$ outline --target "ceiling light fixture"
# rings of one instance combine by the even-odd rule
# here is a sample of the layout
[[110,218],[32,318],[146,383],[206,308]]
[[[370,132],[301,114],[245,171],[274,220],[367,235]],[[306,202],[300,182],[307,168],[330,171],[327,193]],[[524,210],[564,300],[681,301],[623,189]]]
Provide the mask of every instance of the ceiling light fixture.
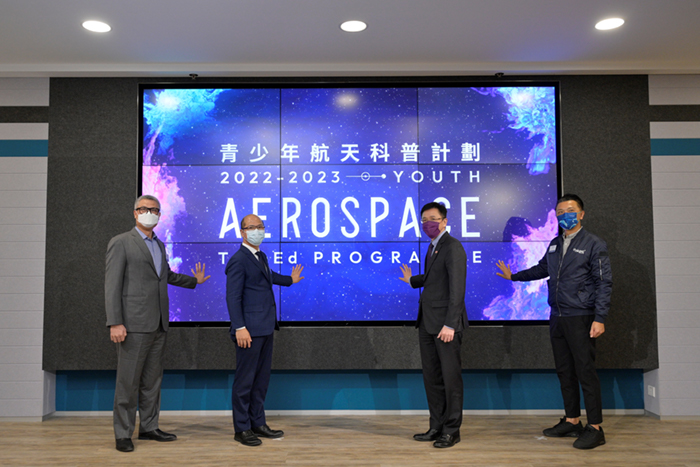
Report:
[[341,29],[346,32],[361,32],[367,28],[367,24],[361,21],[352,20],[350,21],[343,22],[340,26]]
[[105,33],[111,31],[111,26],[106,23],[99,21],[89,20],[82,23],[82,26],[86,29],[93,32],[101,33]]
[[609,18],[598,22],[595,26],[596,29],[601,30],[608,30],[617,28],[623,25],[625,21],[620,18]]

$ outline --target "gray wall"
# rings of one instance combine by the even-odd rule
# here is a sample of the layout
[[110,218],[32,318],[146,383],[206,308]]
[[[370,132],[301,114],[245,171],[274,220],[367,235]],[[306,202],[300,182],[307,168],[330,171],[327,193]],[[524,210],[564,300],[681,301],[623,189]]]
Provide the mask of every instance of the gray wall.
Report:
[[[137,79],[52,79],[49,112],[49,145],[44,338],[44,368],[49,370],[114,369],[117,360],[105,326],[103,284],[105,248],[110,237],[134,227],[130,207],[137,192],[138,124]],[[586,203],[586,227],[608,241],[614,275],[613,302],[605,333],[598,343],[600,368],[633,368],[652,369],[658,366],[654,272],[648,90],[647,76],[539,76],[532,79],[560,80],[562,103],[563,191],[578,193]],[[277,334],[273,367],[280,369],[401,369],[420,368],[416,331],[410,327],[365,328],[286,328]],[[471,369],[533,369],[553,367],[546,326],[497,327],[471,327],[466,333],[463,346],[464,366]],[[170,328],[166,367],[172,369],[234,369],[234,350],[226,328]],[[324,81],[363,83],[362,78],[342,81],[328,79]],[[230,79],[215,82],[237,83]]]
[[700,75],[658,75],[649,77],[651,113],[651,141],[657,145],[652,154],[652,178],[654,209],[656,271],[659,349],[659,369],[645,373],[645,409],[664,418],[671,417],[700,417],[700,302],[698,261],[700,257],[700,128]]
[[[42,369],[44,285],[45,268],[46,194],[47,160],[45,145],[48,139],[49,78],[0,78],[0,417],[22,417],[39,418],[53,410],[54,392],[44,390],[55,386],[55,375]],[[40,144],[28,146],[14,142]]]

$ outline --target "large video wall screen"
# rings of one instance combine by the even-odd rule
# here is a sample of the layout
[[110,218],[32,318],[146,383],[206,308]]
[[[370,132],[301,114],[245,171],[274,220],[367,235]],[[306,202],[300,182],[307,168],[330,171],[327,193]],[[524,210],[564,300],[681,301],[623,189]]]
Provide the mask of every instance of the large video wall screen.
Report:
[[159,197],[163,214],[155,233],[165,242],[172,270],[188,273],[197,261],[205,262],[212,278],[198,295],[176,287],[170,287],[171,321],[182,323],[228,323],[225,300],[225,264],[241,244],[240,219],[253,212],[265,221],[266,233],[262,246],[275,270],[286,275],[296,263],[303,264],[305,279],[289,288],[275,288],[281,324],[345,324],[404,323],[416,318],[419,293],[399,280],[401,263],[411,265],[414,274],[420,274],[428,243],[420,224],[420,207],[429,201],[439,201],[447,206],[449,234],[461,240],[467,252],[467,308],[470,321],[520,322],[547,319],[546,282],[512,283],[495,276],[495,262],[503,258],[517,271],[537,263],[557,229],[554,207],[558,193],[558,89],[556,84],[500,84],[496,86],[215,88],[155,86],[141,88],[142,134],[141,192]]

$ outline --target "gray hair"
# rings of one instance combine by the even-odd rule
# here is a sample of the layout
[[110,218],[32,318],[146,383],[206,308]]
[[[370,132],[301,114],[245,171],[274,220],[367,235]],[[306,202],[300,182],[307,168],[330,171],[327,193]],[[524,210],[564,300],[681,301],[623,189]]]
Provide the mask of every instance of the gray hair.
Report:
[[161,205],[159,200],[154,196],[150,195],[142,195],[136,199],[134,206],[134,211],[138,206],[140,201],[143,200],[149,200],[154,201],[159,204],[158,205],[159,209]]

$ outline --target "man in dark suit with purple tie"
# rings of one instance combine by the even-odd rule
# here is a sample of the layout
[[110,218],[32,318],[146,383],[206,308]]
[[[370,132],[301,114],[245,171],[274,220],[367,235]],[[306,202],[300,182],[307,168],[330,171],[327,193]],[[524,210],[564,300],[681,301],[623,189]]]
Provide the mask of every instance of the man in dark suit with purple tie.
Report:
[[417,323],[423,375],[430,415],[430,423],[428,432],[414,435],[416,441],[432,441],[435,448],[448,448],[459,442],[463,408],[463,387],[461,357],[461,343],[463,331],[468,325],[465,302],[466,274],[466,254],[461,242],[447,233],[447,210],[443,204],[431,202],[421,208],[422,229],[431,240],[427,254],[423,274],[413,275],[409,266],[403,264],[401,268],[403,275],[400,279],[415,288],[423,287],[419,307]]
[[262,444],[259,437],[280,438],[285,434],[280,430],[273,430],[266,424],[264,404],[270,378],[274,332],[278,327],[276,316],[276,306],[272,285],[290,286],[300,281],[303,267],[296,264],[290,276],[280,275],[270,269],[267,257],[259,248],[265,236],[265,226],[258,216],[252,214],[243,218],[241,224],[242,246],[228,261],[225,271],[227,276],[226,297],[231,323],[231,338],[236,344],[236,370],[232,391],[232,403],[235,440],[247,446],[256,446]]

